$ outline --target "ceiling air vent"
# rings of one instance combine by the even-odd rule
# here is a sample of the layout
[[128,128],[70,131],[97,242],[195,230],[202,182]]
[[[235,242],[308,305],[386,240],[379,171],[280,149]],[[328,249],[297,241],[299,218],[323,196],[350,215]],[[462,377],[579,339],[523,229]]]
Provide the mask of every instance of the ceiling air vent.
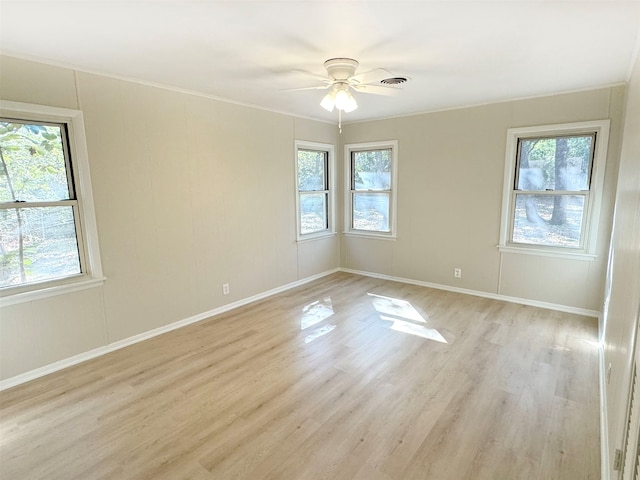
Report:
[[394,77],[390,78],[387,78],[380,81],[380,83],[387,85],[399,85],[404,83],[407,82],[408,78],[404,77]]

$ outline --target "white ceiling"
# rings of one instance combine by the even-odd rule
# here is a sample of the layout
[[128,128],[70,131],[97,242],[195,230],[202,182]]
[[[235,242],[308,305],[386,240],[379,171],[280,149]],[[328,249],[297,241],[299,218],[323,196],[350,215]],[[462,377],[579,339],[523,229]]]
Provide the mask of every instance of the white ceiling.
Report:
[[43,0],[0,0],[0,46],[4,54],[187,90],[294,115],[337,122],[337,114],[324,111],[318,104],[324,94],[323,90],[289,91],[285,89],[315,85],[316,81],[298,70],[324,75],[323,61],[335,57],[353,57],[361,63],[358,72],[384,67],[397,75],[412,77],[398,97],[385,97],[355,93],[360,108],[344,116],[344,122],[416,113],[604,86],[626,81],[638,46],[640,27],[640,1],[466,1],[275,1]]

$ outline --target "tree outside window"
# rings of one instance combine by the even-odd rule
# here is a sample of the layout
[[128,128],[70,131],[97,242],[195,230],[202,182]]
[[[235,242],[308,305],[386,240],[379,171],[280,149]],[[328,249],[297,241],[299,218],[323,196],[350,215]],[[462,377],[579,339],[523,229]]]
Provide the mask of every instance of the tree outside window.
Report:
[[66,277],[82,273],[81,258],[76,227],[77,205],[72,178],[66,128],[65,124],[32,123],[10,119],[3,119],[0,123],[0,287],[16,286]]
[[390,232],[390,225],[389,220],[390,214],[392,149],[379,149],[381,150],[357,151],[352,152],[352,199],[353,205],[352,228],[358,230],[381,232]]
[[328,152],[299,149],[298,154],[298,183],[300,214],[300,234],[304,235],[321,231],[328,229],[328,182],[327,173]]
[[345,177],[346,181],[345,202],[345,219],[346,233],[351,235],[395,239],[396,231],[396,218],[397,178],[398,159],[397,154],[398,144],[396,140],[345,145]]
[[519,140],[515,189],[515,204],[514,221],[511,242],[562,247],[582,247],[584,218],[588,200],[595,134],[553,137],[549,138],[528,138]]
[[334,203],[332,187],[333,182],[332,177],[334,168],[333,157],[333,145],[300,141],[296,141],[296,170],[297,240],[305,240],[334,234],[333,207]]
[[598,226],[604,179],[609,127],[609,120],[595,120],[587,122],[514,128],[507,130],[507,143],[499,250],[503,252],[561,256],[591,260],[595,259]]

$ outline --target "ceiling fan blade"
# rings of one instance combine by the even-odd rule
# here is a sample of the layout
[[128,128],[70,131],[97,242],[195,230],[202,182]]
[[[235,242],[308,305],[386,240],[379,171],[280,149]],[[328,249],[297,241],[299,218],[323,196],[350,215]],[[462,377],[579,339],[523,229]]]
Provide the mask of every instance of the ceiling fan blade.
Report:
[[367,84],[363,85],[356,85],[351,87],[358,92],[378,95],[391,96],[398,95],[402,89],[395,87],[390,87],[379,85],[372,85]]
[[330,80],[325,76],[314,73],[307,70],[299,69],[291,69],[287,71],[293,73],[297,73],[305,75],[306,77],[313,78],[319,81],[324,82],[329,82]]
[[327,85],[313,86],[296,88],[292,88],[281,90],[283,91],[290,92],[295,91],[316,90],[323,90],[328,88],[332,85],[328,84]]
[[349,80],[354,80],[360,84],[366,84],[379,81],[382,79],[395,76],[394,74],[388,70],[383,68],[378,68],[369,71],[354,75]]

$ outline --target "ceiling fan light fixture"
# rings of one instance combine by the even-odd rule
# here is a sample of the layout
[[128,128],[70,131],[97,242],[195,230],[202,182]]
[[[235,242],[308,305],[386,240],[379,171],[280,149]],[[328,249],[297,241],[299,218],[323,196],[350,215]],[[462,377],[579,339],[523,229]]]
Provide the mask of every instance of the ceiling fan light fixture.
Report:
[[348,113],[357,109],[357,103],[355,99],[347,87],[339,88],[335,93],[335,106],[337,109]]
[[325,96],[320,103],[321,106],[325,109],[330,112],[332,112],[334,108],[336,102],[335,101],[336,94],[335,91],[331,91],[326,95]]
[[353,111],[357,109],[358,107],[357,103],[354,97],[350,92],[349,94],[348,101],[344,109],[345,113],[348,113]]
[[349,102],[349,96],[350,96],[349,92],[345,89],[340,89],[336,92],[335,99],[335,107],[340,110],[345,110],[346,107]]

